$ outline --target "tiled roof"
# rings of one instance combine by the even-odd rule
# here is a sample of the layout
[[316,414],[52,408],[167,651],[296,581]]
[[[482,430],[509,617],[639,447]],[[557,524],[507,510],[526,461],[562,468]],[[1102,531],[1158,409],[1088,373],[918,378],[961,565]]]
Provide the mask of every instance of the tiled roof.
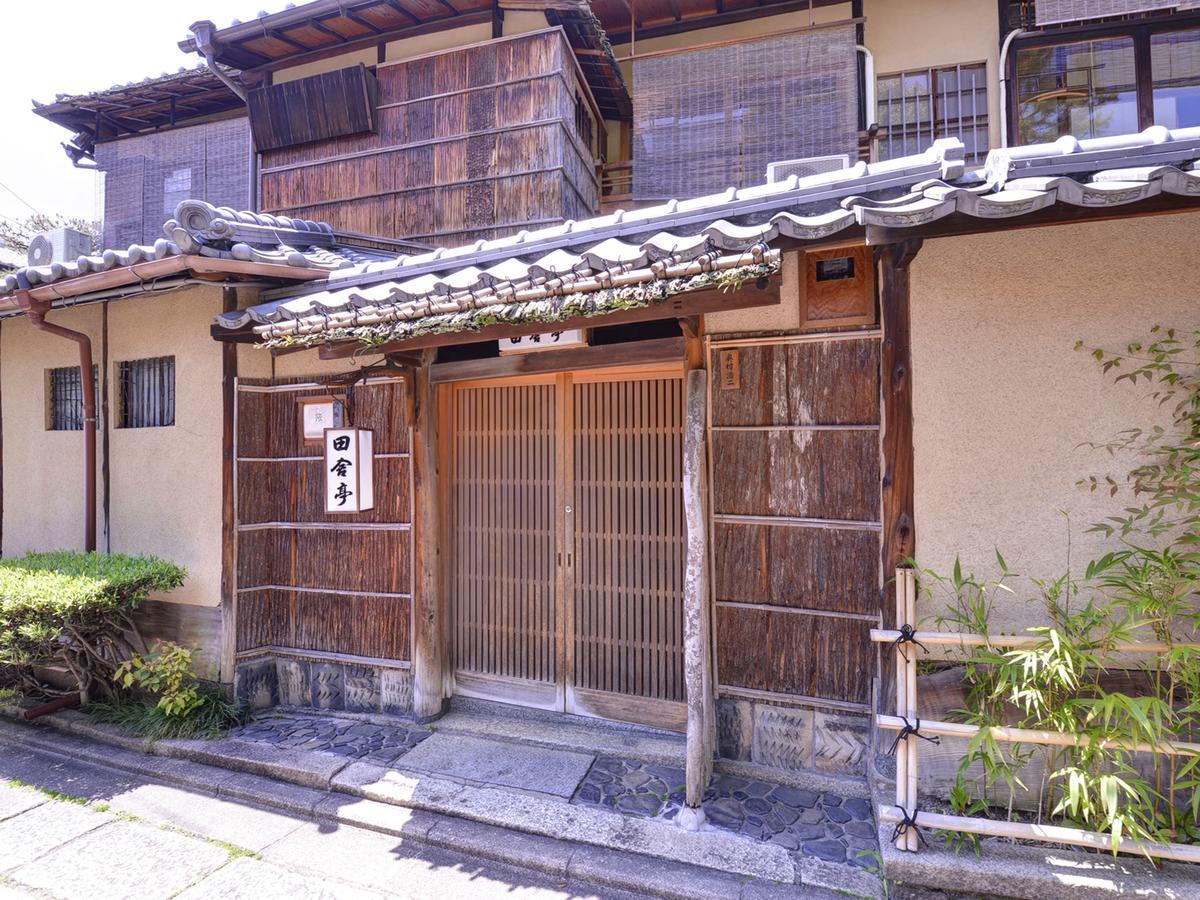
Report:
[[521,307],[529,302],[561,306],[569,296],[577,305],[608,290],[649,302],[698,287],[695,275],[725,271],[732,280],[774,263],[770,244],[782,237],[817,242],[857,227],[912,228],[954,215],[987,220],[1013,220],[1056,205],[1096,208],[1136,203],[1166,193],[1200,198],[1200,128],[1171,131],[1155,127],[1137,135],[1082,141],[1067,137],[1054,143],[992,151],[982,171],[965,172],[963,145],[955,139],[939,141],[925,154],[797,179],[594,218],[489,241],[345,268],[320,281],[289,289],[287,297],[219,317],[219,323],[230,330],[252,326],[262,340],[275,343],[399,340],[431,331],[473,330],[496,321],[551,321],[545,309]]
[[164,224],[164,236],[151,245],[133,245],[125,249],[109,249],[95,255],[81,256],[75,261],[20,268],[0,279],[0,297],[86,275],[134,265],[151,260],[190,255],[327,271],[364,265],[384,257],[394,261],[395,256],[381,251],[340,245],[331,227],[325,223],[219,208],[200,200],[186,200],[179,204],[174,217]]

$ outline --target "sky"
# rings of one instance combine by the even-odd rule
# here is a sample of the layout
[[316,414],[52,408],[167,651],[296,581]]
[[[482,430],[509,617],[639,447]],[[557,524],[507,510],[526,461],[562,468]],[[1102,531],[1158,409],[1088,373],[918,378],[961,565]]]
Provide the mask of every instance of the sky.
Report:
[[59,144],[70,137],[70,132],[32,113],[32,99],[50,103],[56,95],[90,92],[201,63],[200,56],[181,52],[175,44],[188,35],[188,25],[199,19],[210,19],[220,27],[256,16],[260,9],[279,10],[285,3],[259,0],[203,0],[190,4],[112,0],[91,3],[78,0],[36,0],[4,4],[4,54],[7,88],[0,96],[0,121],[6,122],[6,139],[0,142],[0,216],[19,218],[36,211],[96,218],[96,174],[74,168]]

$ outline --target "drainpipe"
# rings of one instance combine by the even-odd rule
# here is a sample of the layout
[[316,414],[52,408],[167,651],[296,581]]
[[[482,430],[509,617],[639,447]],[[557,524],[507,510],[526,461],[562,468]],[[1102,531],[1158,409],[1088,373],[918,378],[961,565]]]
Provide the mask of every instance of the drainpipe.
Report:
[[92,553],[96,548],[96,430],[97,417],[91,340],[87,335],[46,321],[45,316],[50,304],[31,300],[26,292],[19,292],[18,299],[21,307],[27,311],[29,322],[37,329],[78,343],[81,375],[82,401],[84,416],[84,507],[84,550]]
[[1017,28],[1007,34],[1002,44],[998,63],[999,69],[1000,136],[1000,146],[1005,149],[1008,145],[1008,128],[1009,114],[1007,102],[1007,88],[1008,84],[1007,71],[1007,60],[1012,41],[1017,37],[1025,33],[1022,29]]
[[244,102],[247,98],[246,89],[230,78],[225,72],[215,61],[215,44],[212,38],[217,28],[212,21],[200,21],[190,25],[190,31],[194,38],[197,51],[202,55],[208,67],[218,78],[227,87]]

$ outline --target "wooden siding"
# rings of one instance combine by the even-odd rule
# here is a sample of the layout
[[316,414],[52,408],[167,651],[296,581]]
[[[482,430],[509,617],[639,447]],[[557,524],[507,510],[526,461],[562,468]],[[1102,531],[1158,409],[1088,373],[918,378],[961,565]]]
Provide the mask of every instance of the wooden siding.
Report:
[[268,646],[404,661],[411,660],[412,512],[410,441],[405,390],[401,381],[366,382],[344,393],[353,425],[374,430],[376,508],[350,515],[325,514],[322,448],[301,440],[299,398],[327,395],[330,388],[312,386],[312,381],[243,379],[237,390],[237,650],[242,652]]
[[875,656],[868,630],[878,618],[880,577],[879,340],[875,331],[824,336],[798,336],[759,343],[736,341],[713,343],[712,370],[722,374],[711,387],[712,420],[710,434],[717,675],[719,686],[847,703],[867,703]]
[[354,66],[251,90],[246,98],[250,124],[257,150],[260,152],[374,130],[377,87],[374,76],[360,63]]
[[338,229],[451,245],[507,234],[532,225],[589,216],[599,208],[593,153],[576,127],[576,99],[588,90],[578,77],[572,52],[560,31],[544,31],[379,66],[376,72],[379,92],[376,133],[349,135],[262,154],[261,198],[264,211],[321,220]]

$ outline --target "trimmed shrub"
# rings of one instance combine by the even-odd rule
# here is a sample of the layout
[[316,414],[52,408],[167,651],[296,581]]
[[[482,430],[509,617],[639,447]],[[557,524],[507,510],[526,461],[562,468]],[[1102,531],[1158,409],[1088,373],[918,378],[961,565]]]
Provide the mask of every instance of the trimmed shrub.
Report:
[[60,694],[37,679],[37,667],[56,667],[68,671],[85,697],[90,693],[113,696],[115,670],[130,657],[147,649],[130,614],[151,592],[172,590],[182,585],[187,573],[182,567],[156,557],[61,551],[29,554],[20,558],[0,559],[0,664],[27,693],[44,695]]

